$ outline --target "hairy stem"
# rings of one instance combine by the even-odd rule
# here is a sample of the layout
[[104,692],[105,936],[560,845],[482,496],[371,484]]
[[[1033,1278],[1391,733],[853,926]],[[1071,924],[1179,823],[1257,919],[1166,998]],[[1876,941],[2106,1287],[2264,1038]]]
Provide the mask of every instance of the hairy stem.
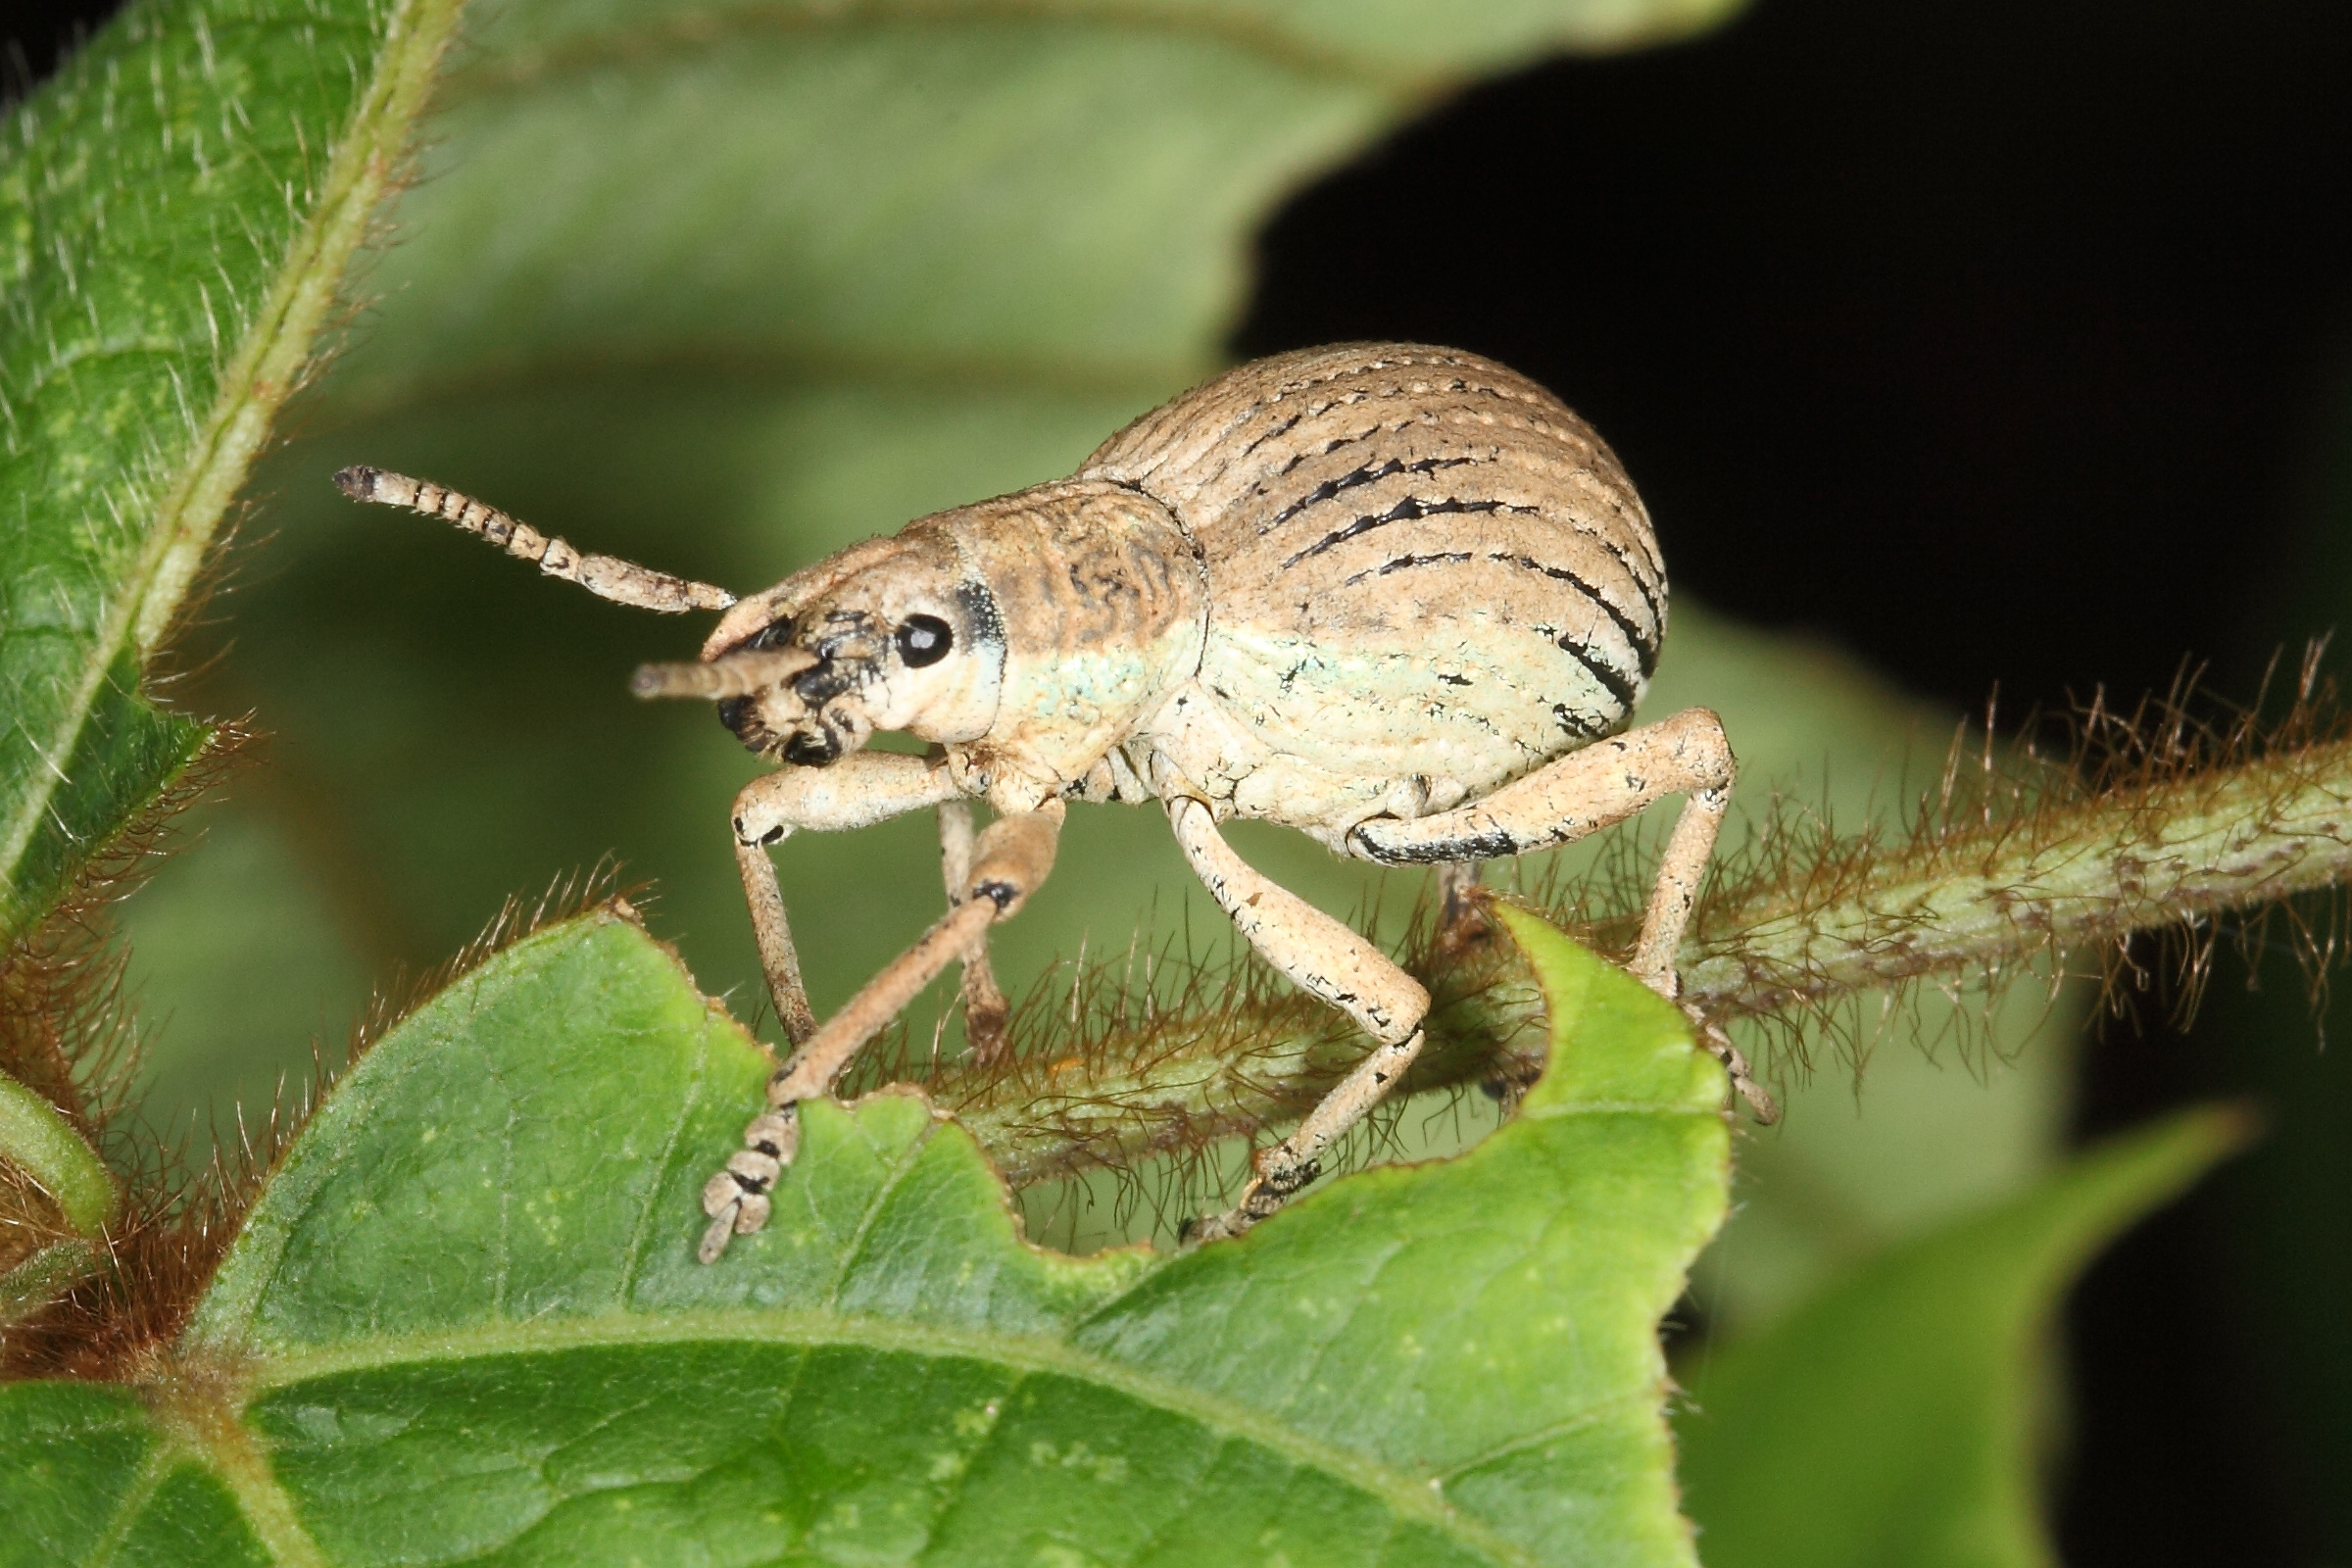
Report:
[[[1901,844],[1825,839],[1785,857],[1771,873],[1720,891],[1702,908],[1680,957],[1686,999],[1718,1018],[1785,1015],[1916,980],[1988,975],[2047,956],[2352,881],[2352,742],[2336,740],[2168,777],[2159,769],[2088,798],[2009,804],[1923,824]],[[1339,1079],[1366,1048],[1328,1008],[1259,978],[1229,994],[1204,983],[1186,1004],[1164,1008],[1138,995],[1095,999],[1076,1037],[1030,1046],[1012,1066],[950,1069],[932,1086],[1019,1186],[1102,1165],[1116,1166],[1298,1116]],[[1516,956],[1498,939],[1447,945],[1422,939],[1403,959],[1432,995],[1428,1047],[1407,1081],[1408,1092],[1525,1077],[1541,1062],[1540,999]],[[1623,919],[1588,928],[1603,948],[1630,935]]]

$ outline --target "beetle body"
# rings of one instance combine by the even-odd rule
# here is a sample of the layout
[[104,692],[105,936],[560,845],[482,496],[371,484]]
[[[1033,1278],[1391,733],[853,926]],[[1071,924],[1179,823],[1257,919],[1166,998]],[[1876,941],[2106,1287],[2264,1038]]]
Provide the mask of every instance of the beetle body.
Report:
[[[960,782],[1002,809],[1028,809],[1048,797],[1143,800],[1170,770],[1216,812],[1293,825],[1346,854],[1361,820],[1446,810],[1624,726],[1646,684],[1665,626],[1665,580],[1647,516],[1616,459],[1583,421],[1524,376],[1459,351],[1393,345],[1319,349],[1247,365],[1135,422],[1099,449],[1073,478],[918,520],[893,539],[858,547],[735,607],[711,635],[705,658],[785,638],[825,656],[824,674],[802,677],[743,738],[788,761],[827,762],[879,726],[943,743]],[[921,579],[968,666],[959,703],[894,703],[887,629],[914,612],[900,583]],[[867,673],[827,699],[845,662]]]
[[[1278,821],[1367,860],[1463,866],[1571,840],[1685,793],[1629,969],[1666,997],[1676,994],[1674,959],[1732,786],[1733,760],[1714,714],[1698,709],[1627,732],[1666,630],[1666,581],[1648,517],[1619,464],[1590,427],[1534,382],[1475,355],[1417,345],[1351,344],[1286,355],[1232,369],[1118,431],[1071,478],[927,516],[747,597],[572,549],[465,496],[370,468],[337,475],[353,496],[431,512],[614,601],[664,611],[724,608],[698,663],[641,668],[641,695],[709,697],[743,744],[781,765],[741,792],[731,821],[770,991],[795,1046],[740,1150],[706,1189],[705,1261],[762,1222],[798,1140],[797,1102],[824,1093],[854,1052],[949,962],[962,961],[970,1035],[983,1050],[1000,1038],[1004,1004],[986,968],[987,926],[1015,912],[1049,872],[1067,801],[1160,800],[1186,859],[1261,956],[1362,1026],[1375,1046],[1292,1134],[1254,1155],[1255,1177],[1233,1211],[1204,1223],[1206,1237],[1246,1230],[1317,1175],[1326,1149],[1397,1082],[1419,1050],[1429,995],[1380,949],[1242,862],[1217,831],[1232,816]],[[950,912],[820,1029],[809,1012],[767,845],[795,830],[845,830],[926,807],[939,809]],[[903,730],[935,744],[930,758],[862,750],[875,730]],[[965,801],[975,796],[999,813],[975,838]]]

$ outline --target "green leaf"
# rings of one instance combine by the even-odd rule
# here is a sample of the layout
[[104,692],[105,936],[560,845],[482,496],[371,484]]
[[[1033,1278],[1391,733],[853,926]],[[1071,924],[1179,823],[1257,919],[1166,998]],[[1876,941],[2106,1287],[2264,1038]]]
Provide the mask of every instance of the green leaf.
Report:
[[2043,1338],[2072,1280],[2114,1235],[2175,1196],[2248,1136],[2242,1114],[2208,1108],[2108,1143],[2022,1195],[1874,1257],[1753,1338],[1710,1348],[1692,1374],[1691,1408],[1677,1424],[1685,1447],[1683,1479],[1710,1568],[2033,1568],[2055,1563],[2036,1507],[2036,1392],[2044,1373]]
[[552,1562],[1691,1564],[1689,1532],[1676,1510],[1656,1326],[1726,1202],[1724,1082],[1670,1005],[1525,915],[1506,913],[1551,1000],[1555,1064],[1509,1125],[1454,1161],[1337,1178],[1243,1239],[1171,1257],[1131,1250],[1072,1260],[1021,1242],[1004,1191],[966,1136],[904,1089],[808,1108],[806,1141],[768,1225],[709,1269],[695,1263],[700,1185],[756,1104],[768,1060],[632,921],[606,909],[532,936],[466,976],[389,1034],[327,1101],[270,1186],[144,1405],[117,1388],[24,1384],[0,1393],[0,1505],[52,1559],[75,1562],[198,1518],[225,1493],[237,1511],[165,1560],[324,1563]]
[[134,4],[10,116],[0,157],[0,935],[37,923],[91,854],[177,776],[203,744],[204,731],[137,696],[145,661],[173,622],[274,412],[296,380],[397,158],[457,8],[447,0],[203,0],[185,5]]

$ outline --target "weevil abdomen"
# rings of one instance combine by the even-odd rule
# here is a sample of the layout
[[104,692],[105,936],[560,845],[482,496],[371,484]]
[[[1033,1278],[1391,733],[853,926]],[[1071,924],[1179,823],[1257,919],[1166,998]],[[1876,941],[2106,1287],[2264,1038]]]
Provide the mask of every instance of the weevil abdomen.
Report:
[[1164,504],[1194,537],[1205,562],[1210,616],[1198,678],[1154,721],[1152,743],[1224,811],[1289,822],[1338,845],[1353,821],[1372,814],[1413,815],[1473,798],[1625,725],[1646,685],[1666,624],[1666,582],[1648,517],[1620,465],[1591,427],[1536,383],[1477,356],[1435,347],[1358,344],[1307,351],[1244,366],[1137,421],[1098,450],[1079,476],[1127,483]]

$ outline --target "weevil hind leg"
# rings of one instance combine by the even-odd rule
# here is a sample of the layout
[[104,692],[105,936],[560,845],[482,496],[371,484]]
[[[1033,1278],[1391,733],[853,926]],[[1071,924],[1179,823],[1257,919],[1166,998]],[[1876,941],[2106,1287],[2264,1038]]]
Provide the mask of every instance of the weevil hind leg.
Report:
[[868,982],[844,1007],[803,1043],[769,1079],[769,1109],[747,1126],[744,1147],[705,1187],[703,1207],[711,1220],[698,1253],[704,1263],[715,1262],[732,1236],[760,1230],[771,1211],[770,1189],[798,1149],[798,1103],[823,1095],[859,1048],[898,1015],[949,963],[960,960],[992,923],[1014,915],[1051,871],[1065,808],[1055,799],[1038,809],[1000,816],[977,836],[962,895],[915,944]]
[[1735,1091],[1760,1125],[1772,1125],[1780,1119],[1781,1111],[1773,1096],[1753,1077],[1750,1063],[1723,1027],[1692,1004],[1684,1002],[1681,1006],[1693,1027],[1698,1044],[1721,1063]]
[[[960,992],[965,1011],[965,1031],[972,1057],[981,1062],[993,1061],[1004,1052],[1009,1016],[1009,1004],[994,975],[987,945],[986,927],[961,956]],[[938,808],[943,876],[952,908],[963,901],[969,881],[976,835],[969,803],[959,799],[942,803]]]
[[[1737,767],[1717,715],[1694,708],[1663,721],[1582,749],[1470,806],[1415,820],[1376,819],[1359,824],[1350,839],[1367,858],[1386,863],[1439,862],[1442,888],[1455,857],[1470,852],[1515,855],[1566,843],[1634,815],[1667,794],[1689,796],[1668,842],[1628,970],[1660,995],[1674,1001],[1681,987],[1674,963],[1726,810]],[[1778,1120],[1779,1108],[1722,1027],[1686,1005],[1701,1046],[1721,1060],[1735,1089],[1762,1124]],[[1526,1086],[1505,1081],[1488,1087],[1509,1104]]]
[[1595,742],[1469,805],[1414,820],[1376,818],[1360,823],[1350,832],[1350,845],[1366,858],[1387,864],[1429,863],[1520,855],[1573,841],[1637,814],[1667,795],[1684,794],[1689,798],[1669,839],[1638,939],[1626,968],[1670,1001],[1680,993],[1675,960],[1726,810],[1737,767],[1719,719],[1711,710],[1692,709],[1650,726]]
[[1238,1234],[1260,1221],[1319,1175],[1328,1149],[1387,1096],[1410,1066],[1422,1048],[1429,994],[1372,943],[1345,923],[1307,904],[1244,862],[1218,833],[1210,809],[1199,800],[1177,795],[1168,801],[1168,816],[1186,857],[1208,890],[1258,953],[1303,989],[1344,1010],[1377,1042],[1364,1060],[1319,1102],[1289,1136],[1252,1155],[1254,1176],[1234,1209],[1192,1226],[1186,1239],[1197,1242]]

